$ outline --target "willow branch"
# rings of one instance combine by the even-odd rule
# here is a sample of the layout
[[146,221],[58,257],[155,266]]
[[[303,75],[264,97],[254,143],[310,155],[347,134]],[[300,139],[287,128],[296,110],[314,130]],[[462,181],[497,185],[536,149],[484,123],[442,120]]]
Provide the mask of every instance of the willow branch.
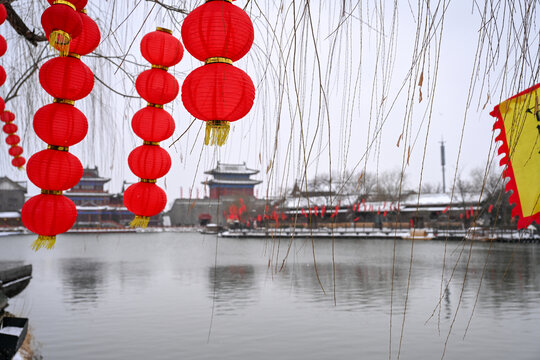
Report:
[[40,33],[36,33],[30,30],[24,22],[15,11],[11,5],[11,1],[5,1],[0,1],[4,6],[7,12],[7,19],[13,28],[17,33],[25,38],[28,42],[34,46],[37,46],[39,42],[47,41],[47,39],[44,35]]

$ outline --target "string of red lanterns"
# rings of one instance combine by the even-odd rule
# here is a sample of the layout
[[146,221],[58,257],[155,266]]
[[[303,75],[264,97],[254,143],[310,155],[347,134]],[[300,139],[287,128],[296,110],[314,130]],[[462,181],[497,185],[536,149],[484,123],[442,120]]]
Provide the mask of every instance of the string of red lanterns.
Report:
[[[20,138],[16,133],[19,127],[14,123],[15,117],[14,113],[5,110],[5,104],[4,99],[0,97],[0,120],[5,123],[1,129],[8,135],[5,141],[9,146],[10,144],[9,154],[14,157],[11,162],[11,164],[21,170],[22,170],[26,162],[25,158],[21,156],[23,152],[23,148],[19,146]],[[0,57],[4,56],[7,50],[7,43],[4,37],[0,34]],[[7,12],[4,5],[0,3],[0,26],[4,23],[7,17]],[[3,67],[0,65],[0,87],[6,82],[6,73]]]
[[[83,140],[88,130],[88,123],[84,114],[74,106],[75,102],[89,95],[94,85],[94,74],[80,59],[94,50],[100,42],[100,34],[98,26],[86,13],[83,9],[87,1],[49,1],[52,6],[42,15],[42,23],[51,44],[60,52],[60,56],[47,61],[39,70],[39,81],[44,90],[54,98],[54,102],[39,109],[34,116],[33,125],[36,135],[48,145],[47,149],[34,154],[28,161],[27,174],[30,181],[41,189],[41,194],[33,197],[24,204],[21,214],[23,224],[30,230],[39,235],[33,246],[34,251],[43,248],[51,249],[55,246],[56,235],[65,232],[71,228],[76,221],[77,213],[75,204],[62,194],[80,181],[84,169],[78,158],[69,152],[69,148]],[[61,12],[66,18],[59,19]],[[81,27],[71,26],[76,23]]]
[[194,70],[186,78],[182,86],[182,100],[185,107],[195,118],[206,121],[205,144],[221,146],[226,142],[230,129],[230,123],[245,117],[252,107],[255,95],[255,88],[251,79],[247,73],[231,65],[246,55],[253,43],[254,37],[253,25],[248,15],[240,8],[232,4],[232,0],[206,0],[206,3],[193,10],[184,20],[181,31],[183,41],[187,51],[200,61],[204,61],[205,65]]
[[168,68],[179,63],[183,56],[183,47],[179,40],[175,38],[170,30],[158,27],[156,31],[146,34],[141,41],[141,52],[144,58],[152,64],[152,69],[141,72],[136,81],[136,88],[139,95],[148,102],[147,106],[136,113],[132,120],[132,130],[143,140],[143,144],[132,151],[128,158],[128,163],[131,170],[141,180],[126,189],[123,200],[126,207],[136,215],[130,226],[135,227],[147,227],[151,216],[157,215],[165,208],[167,200],[165,192],[156,185],[157,179],[166,175],[171,166],[171,159],[167,151],[159,146],[160,142],[171,137],[175,129],[175,124],[171,115],[163,109],[163,105],[172,101],[176,98],[179,92],[179,85],[175,78],[168,72]]

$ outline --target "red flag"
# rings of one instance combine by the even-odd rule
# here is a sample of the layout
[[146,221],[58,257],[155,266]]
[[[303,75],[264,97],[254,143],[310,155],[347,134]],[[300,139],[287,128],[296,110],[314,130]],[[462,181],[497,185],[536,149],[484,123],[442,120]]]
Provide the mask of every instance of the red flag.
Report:
[[378,208],[377,215],[380,215],[381,212],[380,207],[380,205]]
[[319,215],[319,210],[318,206],[315,206],[314,209],[315,216],[318,217]]
[[259,213],[257,216],[257,222],[262,222],[263,219],[261,215]]
[[492,213],[494,207],[495,206],[491,204],[491,205],[489,206],[488,213]]
[[333,218],[337,216],[339,211],[339,207],[338,204],[335,208],[335,209],[332,215],[331,214],[331,218]]
[[356,212],[357,210],[357,204],[355,204],[357,203],[353,204],[353,212]]
[[385,210],[383,216],[386,217],[387,215],[387,210]]
[[321,210],[321,217],[324,217],[326,213],[326,205],[323,205],[322,209]]
[[352,221],[356,222],[361,218],[359,217],[357,217]]
[[449,211],[450,207],[451,206],[447,206],[443,211],[443,215],[444,214]]
[[281,214],[281,218],[283,221],[287,219],[286,215],[282,212]]
[[470,215],[473,216],[474,214],[474,209],[472,205],[470,208]]
[[302,214],[306,219],[308,216],[304,208],[302,208],[301,211]]

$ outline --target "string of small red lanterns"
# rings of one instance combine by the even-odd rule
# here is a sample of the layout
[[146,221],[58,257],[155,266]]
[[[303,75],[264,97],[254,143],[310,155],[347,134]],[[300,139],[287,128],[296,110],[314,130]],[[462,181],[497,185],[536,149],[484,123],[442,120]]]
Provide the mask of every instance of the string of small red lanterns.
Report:
[[136,89],[140,96],[148,102],[147,106],[136,113],[132,120],[132,130],[144,141],[143,145],[136,148],[131,152],[128,158],[128,163],[131,170],[141,180],[126,189],[123,200],[126,207],[136,215],[130,226],[135,227],[147,227],[151,216],[157,215],[165,208],[167,200],[165,192],[156,183],[157,179],[166,175],[171,166],[171,159],[167,151],[159,146],[159,143],[171,137],[175,129],[175,124],[171,115],[163,109],[163,105],[172,101],[178,96],[179,86],[175,78],[168,72],[168,68],[178,64],[183,56],[183,47],[179,40],[175,38],[170,30],[158,27],[156,31],[146,34],[141,41],[141,52],[144,58],[152,64],[152,69],[141,72],[136,81]]
[[[1,129],[8,135],[5,141],[9,146],[10,144],[9,154],[14,157],[11,162],[11,164],[21,170],[22,170],[27,160],[22,156],[23,150],[21,146],[19,146],[20,138],[16,133],[19,127],[14,123],[15,117],[14,113],[5,110],[5,104],[4,99],[0,97],[0,120],[5,123]],[[0,57],[4,56],[7,50],[7,43],[4,37],[0,34]],[[0,26],[4,23],[7,17],[7,12],[4,5],[0,3]],[[6,82],[6,73],[3,67],[0,65],[0,87]]]
[[[33,125],[36,135],[48,145],[47,149],[34,154],[28,161],[27,174],[30,181],[42,189],[41,194],[33,197],[24,204],[21,214],[24,225],[30,230],[39,235],[33,246],[34,251],[43,248],[51,249],[55,246],[56,235],[65,232],[71,228],[76,221],[77,213],[75,205],[70,199],[62,195],[64,191],[70,189],[80,181],[84,169],[78,158],[69,152],[69,148],[83,140],[88,130],[88,123],[84,114],[74,106],[75,102],[89,95],[94,85],[94,76],[91,70],[80,60],[81,56],[86,55],[94,50],[100,42],[100,34],[98,26],[82,9],[88,1],[48,1],[53,5],[42,15],[42,23],[52,46],[60,52],[60,56],[47,61],[40,69],[39,74],[40,83],[44,90],[54,98],[54,102],[39,109],[34,116]],[[69,14],[69,21],[58,23],[58,18],[48,14],[48,10],[60,5],[62,6],[59,11]],[[65,26],[68,24],[81,23],[80,30],[75,32],[72,27]],[[74,21],[73,13],[77,16],[78,21]]]
[[252,23],[248,15],[240,8],[232,4],[232,0],[206,0],[206,3],[193,10],[184,20],[181,31],[183,41],[187,51],[200,61],[204,61],[205,65],[194,70],[186,78],[182,86],[182,100],[185,107],[195,118],[206,121],[205,144],[221,146],[226,142],[230,129],[230,123],[245,117],[252,107],[255,95],[255,88],[251,79],[248,74],[232,65],[234,61],[241,59],[251,48],[254,38],[254,31]]

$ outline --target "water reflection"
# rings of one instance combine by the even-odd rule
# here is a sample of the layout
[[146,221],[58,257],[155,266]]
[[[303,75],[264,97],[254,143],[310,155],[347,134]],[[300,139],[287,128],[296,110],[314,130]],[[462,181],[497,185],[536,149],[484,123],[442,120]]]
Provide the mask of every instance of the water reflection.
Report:
[[64,259],[60,261],[62,283],[64,288],[65,298],[65,303],[73,305],[77,307],[82,305],[86,306],[97,306],[97,302],[105,290],[105,276],[107,269],[104,262],[82,258],[77,258],[73,259]]
[[255,278],[255,268],[251,265],[231,265],[225,266],[208,267],[209,288],[208,292],[210,297],[214,300],[215,306],[216,314],[223,313],[235,313],[256,302],[257,288]]

